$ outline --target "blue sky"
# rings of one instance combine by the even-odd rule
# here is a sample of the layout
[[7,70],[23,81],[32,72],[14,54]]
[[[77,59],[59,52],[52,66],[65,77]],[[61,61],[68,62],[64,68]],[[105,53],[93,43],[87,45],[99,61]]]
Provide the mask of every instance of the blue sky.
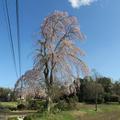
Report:
[[[94,68],[101,74],[110,77],[117,81],[120,77],[120,52],[119,54],[120,48],[120,9],[119,4],[120,6],[120,0],[80,0],[83,2],[81,3],[77,0],[19,0],[20,10],[20,26],[21,46],[22,68],[22,73],[32,68],[33,64],[33,59],[35,47],[35,42],[38,38],[38,33],[40,29],[40,26],[45,16],[49,15],[52,12],[56,10],[63,11],[67,11],[69,14],[77,17],[80,23],[81,31],[88,37],[85,41],[81,43],[80,47],[86,52],[86,56],[83,58],[89,67],[90,69]],[[10,48],[4,15],[3,8],[3,2],[1,2],[5,0],[0,0],[0,86],[9,87],[13,87],[17,79],[15,74]],[[12,33],[15,46],[16,44],[16,27],[15,4],[15,0],[8,0],[8,4],[11,23],[12,29]],[[17,50],[16,55],[17,57]]]

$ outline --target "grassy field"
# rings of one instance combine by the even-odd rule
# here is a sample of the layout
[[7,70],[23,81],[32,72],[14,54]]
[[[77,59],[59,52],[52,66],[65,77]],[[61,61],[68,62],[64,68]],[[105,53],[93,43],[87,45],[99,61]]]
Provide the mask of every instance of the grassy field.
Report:
[[[78,110],[68,111],[64,111],[54,114],[48,115],[50,114],[45,113],[43,114],[37,113],[39,114],[34,113],[33,116],[33,120],[120,120],[120,105],[118,103],[104,104],[98,105],[98,110],[96,113],[94,105],[79,103],[77,104],[79,105],[77,105],[79,109]],[[0,106],[8,107],[9,106],[15,107],[18,104],[15,102],[0,102]]]
[[79,104],[79,110],[69,111],[65,111],[55,114],[50,114],[52,115],[46,114],[44,114],[41,116],[38,115],[38,117],[32,119],[35,120],[120,120],[120,105],[116,104],[112,104],[106,105],[107,104],[98,105],[98,109],[97,113],[94,109],[94,105]]
[[3,107],[16,107],[17,106],[17,102],[0,102],[0,106]]
[[82,107],[80,111],[84,110],[82,111],[86,113],[82,116],[79,116],[81,117],[77,120],[120,120],[120,105],[116,104],[108,104],[110,105],[103,104],[105,105],[100,105],[99,104],[98,109],[97,113],[94,109],[94,106],[90,105],[83,105],[83,110]]

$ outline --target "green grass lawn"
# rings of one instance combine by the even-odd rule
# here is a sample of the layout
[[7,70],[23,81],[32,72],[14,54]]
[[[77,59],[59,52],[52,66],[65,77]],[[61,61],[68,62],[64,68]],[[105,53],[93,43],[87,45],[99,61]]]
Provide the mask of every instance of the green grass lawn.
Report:
[[67,111],[63,111],[59,113],[48,115],[50,114],[43,114],[42,116],[38,115],[36,116],[38,117],[34,117],[33,120],[120,120],[120,105],[118,104],[111,104],[107,105],[107,104],[98,105],[98,110],[96,113],[94,106],[95,105],[79,104],[78,103],[79,109],[80,110]]
[[[7,108],[15,107],[16,108],[18,104],[18,102],[0,102],[0,107]],[[14,110],[16,111],[12,110],[14,111],[7,111],[9,112],[13,112],[9,114],[15,114],[13,113],[18,114],[16,113],[20,114],[24,112],[25,113],[33,113],[37,111],[35,110],[22,110],[24,111]],[[3,110],[3,112],[4,112],[4,111]]]
[[[38,114],[32,112],[33,116],[33,120],[120,120],[120,105],[118,103],[106,104],[102,104],[98,105],[98,109],[97,113],[95,110],[95,106],[90,104],[88,104],[78,103],[78,110],[67,111],[63,111],[55,114],[51,114],[43,113],[45,114],[37,113]],[[17,102],[0,102],[0,106],[9,107],[15,107],[17,106]],[[21,112],[23,112],[22,110]],[[16,112],[15,114],[17,114]]]
[[17,106],[17,102],[0,102],[0,106],[3,107],[16,107]]

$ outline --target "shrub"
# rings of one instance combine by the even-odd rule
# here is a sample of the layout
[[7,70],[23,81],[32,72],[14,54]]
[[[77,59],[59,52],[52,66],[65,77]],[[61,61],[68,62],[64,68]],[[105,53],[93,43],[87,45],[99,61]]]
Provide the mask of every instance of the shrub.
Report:
[[23,120],[33,120],[32,116],[25,116]]
[[17,110],[17,107],[7,107],[10,109],[8,110],[15,111]]
[[67,110],[67,108],[68,104],[67,106],[68,102],[67,104],[64,100],[62,100],[58,102],[54,107],[55,110],[58,109],[61,111]]
[[8,118],[8,120],[18,120],[18,118],[16,117],[12,117]]
[[41,110],[45,109],[45,101],[41,100],[43,101],[37,100],[30,100],[28,103],[28,107],[27,105],[28,109],[36,110],[40,109],[38,110]]
[[56,117],[56,115],[48,112],[44,112],[44,113],[37,115],[39,114],[33,115],[32,115],[24,117],[24,119],[22,120],[44,120],[42,119],[47,120],[60,120],[60,118]]
[[9,112],[11,111],[7,108],[5,107],[4,107],[0,107],[0,113]]
[[69,102],[68,103],[64,100],[59,101],[54,107],[55,110],[60,111],[73,110],[78,109],[77,104],[77,103],[74,98],[69,98]]
[[110,100],[111,94],[109,93],[104,93],[104,101],[105,103],[110,102]]
[[68,111],[69,110],[73,110],[78,109],[77,105],[78,101],[77,103],[78,100],[76,96],[75,96],[71,98],[69,98],[69,102],[67,106]]
[[18,110],[22,110],[26,109],[26,106],[24,104],[21,104],[17,105],[17,107]]
[[110,102],[119,102],[119,96],[117,95],[111,95],[110,98]]

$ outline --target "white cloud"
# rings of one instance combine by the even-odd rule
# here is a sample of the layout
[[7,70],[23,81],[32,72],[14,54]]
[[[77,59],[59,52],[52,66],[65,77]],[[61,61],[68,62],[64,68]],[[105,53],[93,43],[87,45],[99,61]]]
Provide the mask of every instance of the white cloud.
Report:
[[92,5],[90,4],[94,2],[98,0],[68,0],[71,4],[73,8],[79,8],[81,6],[87,6]]

